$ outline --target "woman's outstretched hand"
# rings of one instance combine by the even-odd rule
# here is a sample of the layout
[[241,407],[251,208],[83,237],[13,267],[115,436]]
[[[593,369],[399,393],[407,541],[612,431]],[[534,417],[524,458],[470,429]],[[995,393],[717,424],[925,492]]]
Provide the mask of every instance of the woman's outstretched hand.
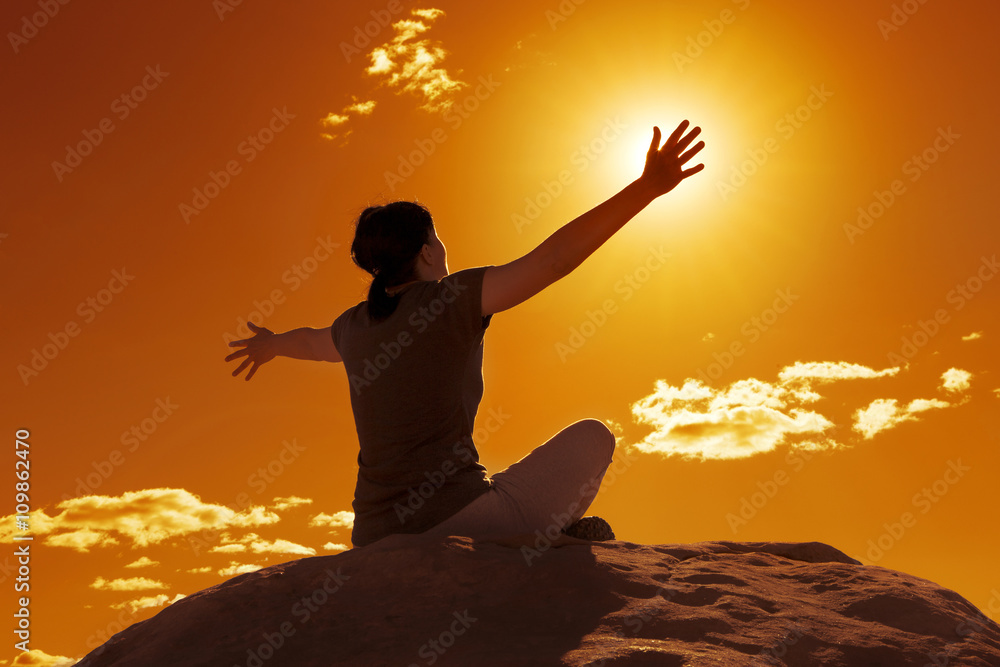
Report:
[[276,354],[273,342],[274,333],[266,328],[256,326],[251,321],[247,324],[255,334],[252,338],[234,341],[230,342],[230,346],[237,346],[244,345],[243,349],[234,352],[226,357],[225,361],[233,360],[244,356],[248,357],[231,373],[235,378],[249,365],[253,364],[245,378],[246,382],[251,379],[259,366],[274,358]]
[[684,179],[704,169],[704,164],[699,164],[686,170],[682,167],[705,146],[704,142],[700,141],[688,150],[691,143],[701,132],[701,127],[696,127],[684,136],[684,134],[690,122],[683,120],[661,147],[660,145],[661,133],[658,127],[653,127],[653,138],[647,154],[644,170],[639,180],[645,184],[656,197],[671,191]]

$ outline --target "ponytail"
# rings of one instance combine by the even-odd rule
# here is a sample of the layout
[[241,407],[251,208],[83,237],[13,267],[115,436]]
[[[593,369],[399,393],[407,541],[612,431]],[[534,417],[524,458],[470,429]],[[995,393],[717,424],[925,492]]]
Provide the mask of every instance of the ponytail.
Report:
[[380,272],[376,272],[372,278],[368,292],[367,299],[367,305],[369,317],[373,320],[378,321],[383,320],[394,312],[400,298],[398,294],[390,296],[386,291],[386,280]]

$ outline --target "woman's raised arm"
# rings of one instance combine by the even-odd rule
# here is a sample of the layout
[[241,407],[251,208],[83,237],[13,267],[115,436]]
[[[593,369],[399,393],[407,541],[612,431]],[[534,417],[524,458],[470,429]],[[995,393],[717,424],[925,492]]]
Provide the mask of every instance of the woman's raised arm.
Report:
[[531,252],[512,262],[487,269],[483,279],[482,312],[484,316],[509,309],[535,295],[549,285],[570,273],[607,240],[652,201],[675,188],[681,181],[703,169],[703,163],[685,170],[682,166],[705,146],[702,140],[686,151],[701,129],[697,127],[683,135],[689,124],[685,119],[660,147],[661,132],[655,126],[642,175],[611,198],[558,229]]

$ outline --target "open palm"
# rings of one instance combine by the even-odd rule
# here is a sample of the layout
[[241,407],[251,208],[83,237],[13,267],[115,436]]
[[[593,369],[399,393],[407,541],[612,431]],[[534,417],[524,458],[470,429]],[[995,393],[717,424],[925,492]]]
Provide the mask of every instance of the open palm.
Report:
[[704,142],[700,141],[688,150],[691,143],[701,132],[701,127],[696,127],[684,136],[690,121],[683,120],[666,141],[660,146],[661,133],[658,127],[653,127],[653,138],[647,154],[645,166],[640,179],[648,185],[657,197],[672,190],[684,179],[704,169],[704,163],[684,170],[684,165],[705,146]]
[[249,365],[250,369],[244,380],[249,381],[261,365],[274,358],[276,354],[273,343],[273,332],[265,328],[257,326],[249,321],[248,326],[255,334],[252,338],[239,340],[230,342],[230,346],[243,346],[243,348],[227,356],[224,361],[230,361],[242,357],[246,357],[238,367],[232,373],[233,377],[237,376]]

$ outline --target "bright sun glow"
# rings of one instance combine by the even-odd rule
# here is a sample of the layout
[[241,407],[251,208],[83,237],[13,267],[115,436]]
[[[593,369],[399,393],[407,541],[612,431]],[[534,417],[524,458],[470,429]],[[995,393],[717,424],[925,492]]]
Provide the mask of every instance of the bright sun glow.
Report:
[[599,162],[594,170],[594,176],[608,182],[623,183],[642,174],[646,154],[651,144],[654,124],[661,129],[661,146],[683,119],[690,122],[685,134],[697,126],[702,130],[690,146],[704,140],[705,147],[685,164],[685,169],[704,163],[704,169],[680,183],[675,189],[653,205],[654,207],[667,206],[674,210],[698,210],[704,215],[721,204],[716,184],[729,167],[727,154],[724,147],[732,142],[732,133],[720,115],[710,110],[710,100],[694,101],[676,99],[669,101],[665,100],[644,100],[639,111],[628,116],[628,126],[609,149],[607,159]]

